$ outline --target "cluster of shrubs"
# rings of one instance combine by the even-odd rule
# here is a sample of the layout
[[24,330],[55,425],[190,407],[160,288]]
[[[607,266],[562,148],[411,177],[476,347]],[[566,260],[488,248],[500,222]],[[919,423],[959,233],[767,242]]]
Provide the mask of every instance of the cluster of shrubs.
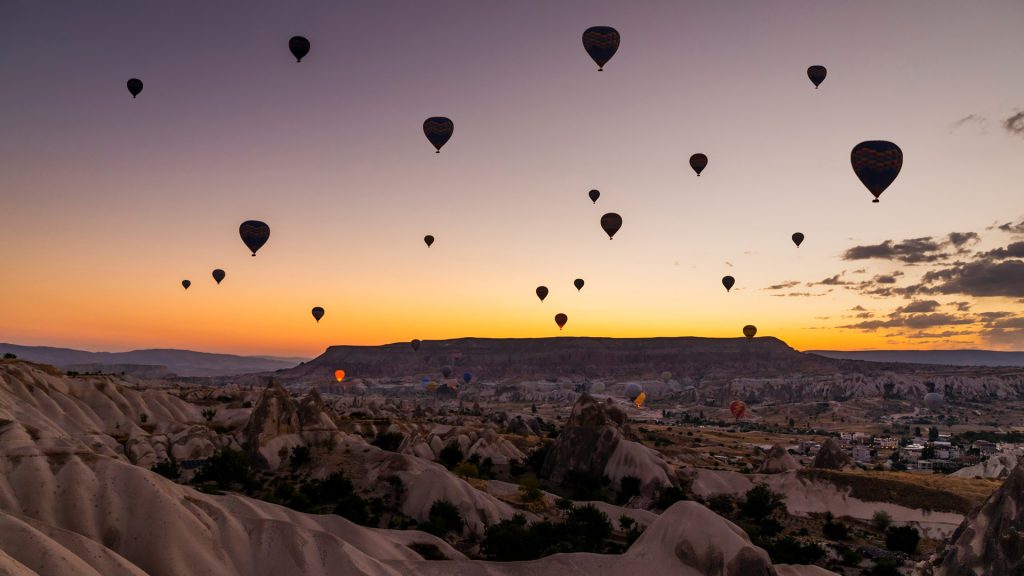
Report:
[[532,560],[556,553],[581,552],[603,553],[612,543],[608,541],[612,533],[612,526],[607,516],[595,507],[588,505],[572,508],[562,521],[543,521],[528,523],[524,515],[518,514],[489,527],[486,531],[481,546],[482,553],[489,559],[500,561],[511,561]]

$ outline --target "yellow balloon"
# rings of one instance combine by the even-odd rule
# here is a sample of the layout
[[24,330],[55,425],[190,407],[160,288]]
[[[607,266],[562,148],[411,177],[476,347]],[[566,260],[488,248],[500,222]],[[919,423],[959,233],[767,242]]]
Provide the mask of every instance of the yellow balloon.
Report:
[[646,393],[642,392],[634,399],[634,403],[637,408],[642,408],[644,402],[646,398]]
[[345,375],[345,371],[340,369],[335,371],[335,376],[337,381],[340,382],[344,379]]

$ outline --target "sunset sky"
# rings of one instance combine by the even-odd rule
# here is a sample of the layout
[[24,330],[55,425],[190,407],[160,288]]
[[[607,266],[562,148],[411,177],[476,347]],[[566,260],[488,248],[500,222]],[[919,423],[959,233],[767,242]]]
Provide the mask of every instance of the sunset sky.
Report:
[[[100,3],[0,1],[0,247],[0,341],[104,350],[169,347],[221,352],[314,356],[330,345],[473,336],[737,336],[748,322],[799,349],[1024,348],[1024,170],[1024,1],[592,1],[112,1]],[[892,140],[904,150],[903,172],[876,205],[850,168],[850,149],[863,140]],[[619,50],[601,73],[582,48],[581,32],[593,25],[614,26],[623,36]],[[272,237],[254,259],[238,237],[238,225],[249,218],[268,222]],[[438,155],[421,132],[428,116],[448,116],[456,122],[454,136]],[[625,224],[611,242],[598,225],[604,212],[621,213]],[[293,34],[311,39],[311,53],[298,64],[286,47]],[[805,72],[814,63],[829,68],[826,81],[815,91]],[[709,155],[709,166],[698,179],[686,162],[695,151]],[[146,83],[136,100],[124,85],[132,76]],[[737,278],[731,294],[719,282],[726,273]],[[552,319],[560,311],[570,318],[562,333]],[[219,287],[209,275],[214,267],[228,272]],[[542,304],[533,293],[538,284],[551,290]],[[314,305],[327,309],[318,325],[309,312]],[[789,239],[798,230],[807,236],[799,250]],[[586,196],[592,187],[603,193],[595,206]]]

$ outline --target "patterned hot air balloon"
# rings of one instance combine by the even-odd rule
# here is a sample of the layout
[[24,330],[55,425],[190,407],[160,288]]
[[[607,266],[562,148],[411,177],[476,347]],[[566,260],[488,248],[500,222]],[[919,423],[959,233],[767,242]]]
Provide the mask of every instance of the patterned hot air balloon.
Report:
[[875,198],[872,202],[879,203],[879,197],[892,183],[896,178],[901,170],[903,159],[902,151],[896,144],[886,141],[865,141],[854,147],[851,153],[851,162],[853,169],[860,180]]
[[608,213],[603,215],[600,222],[602,229],[608,234],[610,241],[621,227],[623,222],[621,216],[616,213]]
[[934,392],[930,392],[924,396],[924,402],[927,408],[933,412],[941,412],[944,406],[944,398],[941,394]]
[[191,284],[190,280],[186,279],[182,280],[181,284],[185,290],[189,290],[188,289],[191,285]]
[[747,406],[742,400],[736,399],[729,404],[729,409],[732,414],[737,421],[745,416]]
[[708,163],[708,159],[707,156],[701,153],[697,153],[690,156],[689,163],[691,167],[695,172],[699,176]]
[[413,339],[410,343],[414,351],[418,351],[421,345],[421,340],[417,339]]
[[595,26],[587,29],[582,36],[582,40],[585,50],[599,67],[599,71],[603,71],[603,66],[615,55],[620,43],[620,36],[617,30],[611,27],[603,26]]
[[423,122],[423,131],[430,143],[436,148],[436,152],[439,153],[441,149],[451,137],[453,135],[454,127],[453,121],[446,117],[431,117]]
[[578,278],[574,280],[574,286],[576,287],[578,291],[582,291],[581,290],[585,283],[583,279]]
[[239,233],[242,240],[252,253],[254,258],[258,250],[268,241],[270,233],[270,228],[266,223],[259,221],[249,220],[242,223],[239,228]]
[[548,288],[544,286],[538,286],[535,291],[537,296],[541,302],[545,299],[549,292]]
[[424,237],[424,241],[428,248],[434,243],[434,236],[430,235],[427,235]]
[[626,385],[624,392],[627,399],[632,402],[641,394],[644,392],[644,391],[641,385],[635,382],[631,382]]
[[800,233],[801,232],[797,232],[791,235],[792,240],[797,247],[801,245],[804,240],[804,234]]
[[731,290],[735,283],[734,277],[728,275],[723,277],[721,281],[724,287],[726,288],[727,292]]
[[558,326],[561,331],[567,322],[568,318],[566,314],[562,313],[558,313],[555,317],[555,322]]
[[220,284],[223,279],[224,279],[226,275],[224,271],[220,269],[216,269],[212,271],[212,275],[215,280],[217,284]]
[[302,58],[308,54],[311,46],[309,40],[301,36],[295,36],[289,39],[289,49],[298,62],[301,62]]
[[334,374],[337,382],[342,382],[344,379],[346,374],[344,370],[340,369],[336,370]]
[[127,87],[134,100],[143,89],[143,82],[136,78],[132,78],[127,81]]
[[324,308],[318,306],[311,309],[312,315],[318,323],[323,316],[325,312]]
[[642,409],[647,396],[646,392],[641,392],[634,400],[633,398],[633,403],[638,409]]
[[753,325],[747,325],[743,327],[743,335],[749,339],[753,339],[757,332],[757,328]]
[[596,204],[596,201],[599,199],[600,195],[600,191],[596,190],[597,189],[593,189],[589,191],[588,195],[592,202]]
[[807,75],[817,89],[821,83],[825,80],[827,74],[827,70],[824,66],[814,65],[807,68]]

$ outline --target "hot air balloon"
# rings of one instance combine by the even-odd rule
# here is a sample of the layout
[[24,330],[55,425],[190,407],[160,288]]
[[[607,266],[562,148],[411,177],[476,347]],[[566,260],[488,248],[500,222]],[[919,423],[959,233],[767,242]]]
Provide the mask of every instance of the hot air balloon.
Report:
[[538,298],[543,302],[549,292],[548,288],[544,286],[538,286],[535,291]]
[[642,409],[647,396],[645,392],[641,392],[633,401],[634,405],[639,409]]
[[342,382],[344,379],[346,374],[344,370],[340,369],[336,370],[334,374],[337,382]]
[[742,400],[736,399],[729,404],[729,409],[732,414],[737,421],[745,416],[747,406]]
[[465,372],[462,376],[463,381],[467,384],[472,380],[472,374],[468,372]]
[[602,229],[608,234],[610,241],[613,237],[622,226],[622,217],[616,213],[608,213],[603,215],[600,222]]
[[127,81],[127,87],[134,100],[143,89],[143,82],[136,78],[132,78]]
[[817,89],[820,84],[825,80],[827,74],[827,70],[824,66],[814,65],[807,68],[807,75]]
[[627,399],[632,402],[641,394],[644,392],[640,384],[635,382],[631,382],[626,385],[624,392]]
[[249,220],[242,223],[239,228],[239,233],[242,240],[252,253],[255,258],[257,251],[269,240],[270,228],[266,223],[259,221]]
[[872,202],[879,203],[879,197],[892,183],[896,178],[901,170],[903,159],[902,151],[896,144],[886,141],[865,141],[854,147],[851,153],[851,164],[857,176],[875,198]]
[[619,33],[613,28],[605,26],[595,26],[587,29],[583,34],[582,39],[585,50],[599,67],[599,71],[603,71],[603,66],[613,57],[619,47],[620,39]]
[[431,235],[427,235],[424,237],[424,241],[428,247],[429,249],[434,242],[434,237]]
[[754,325],[747,325],[743,327],[743,333],[746,338],[751,339],[756,335],[757,329]]
[[312,314],[317,322],[324,316],[325,310],[321,307],[313,307],[312,310]]
[[697,153],[692,155],[689,160],[689,164],[696,173],[698,177],[709,162],[707,156],[701,153]]
[[190,280],[184,279],[186,280],[182,280],[181,284],[186,291],[190,286],[191,284]]
[[672,373],[668,371],[663,371],[660,376],[663,381],[667,383],[672,377]]
[[797,247],[801,245],[804,240],[804,234],[800,233],[801,232],[797,232],[791,235],[792,240]]
[[583,279],[574,279],[574,286],[576,287],[579,292],[585,284]]
[[597,189],[593,189],[589,191],[588,195],[592,202],[596,204],[596,202],[599,198],[600,197],[600,193]]
[[443,117],[431,117],[423,122],[423,131],[430,143],[436,148],[436,152],[439,153],[441,148],[452,136],[454,129],[454,124],[449,118]]
[[449,366],[444,366],[441,371],[444,378],[446,378],[446,379],[450,377],[452,373],[452,368]]
[[411,341],[411,345],[414,351],[418,351],[421,345],[421,341],[418,339],[414,339]]
[[435,382],[432,381],[428,383],[427,388],[428,392],[433,392],[437,390],[438,386],[439,385]]
[[217,284],[220,284],[223,279],[224,279],[226,275],[224,271],[220,269],[216,269],[212,271],[212,275],[215,280]]
[[424,376],[421,380],[420,385],[421,389],[426,390],[428,386],[429,382],[429,378]]
[[723,277],[721,281],[724,287],[726,288],[727,292],[731,290],[735,283],[734,277],[728,275]]
[[935,392],[930,392],[924,396],[924,403],[928,409],[934,412],[940,412],[944,406],[944,398],[942,395]]
[[568,318],[566,314],[562,313],[558,313],[555,317],[555,321],[559,328],[561,330],[567,322]]
[[309,40],[301,36],[295,36],[289,39],[289,49],[296,58],[297,62],[301,62],[302,58],[308,54],[311,46]]

